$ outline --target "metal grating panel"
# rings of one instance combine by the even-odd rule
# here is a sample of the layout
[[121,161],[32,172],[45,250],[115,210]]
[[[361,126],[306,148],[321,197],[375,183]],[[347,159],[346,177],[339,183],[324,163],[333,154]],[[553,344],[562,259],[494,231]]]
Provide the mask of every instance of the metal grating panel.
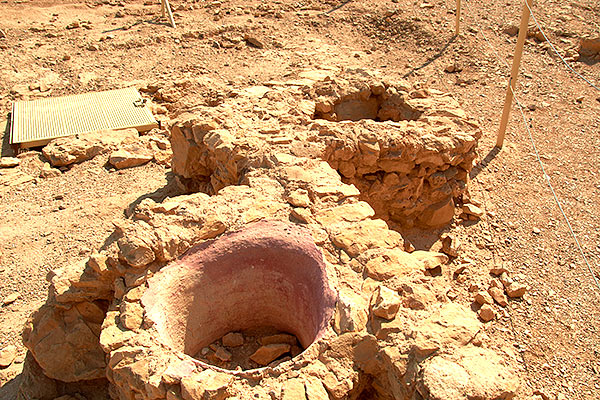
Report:
[[31,147],[45,144],[54,138],[109,129],[116,129],[135,128],[142,132],[159,126],[148,108],[140,104],[142,100],[138,91],[134,88],[121,89],[52,98],[15,102],[12,109],[10,144],[19,144],[23,147]]

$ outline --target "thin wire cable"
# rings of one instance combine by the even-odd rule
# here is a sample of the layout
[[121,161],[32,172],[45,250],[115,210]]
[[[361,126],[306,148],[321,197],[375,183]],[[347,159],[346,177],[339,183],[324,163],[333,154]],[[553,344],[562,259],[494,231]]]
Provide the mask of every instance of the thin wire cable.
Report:
[[[562,215],[566,222],[570,232],[587,267],[597,287],[600,291],[600,284],[593,269],[590,264],[580,243],[565,212],[552,184],[549,177],[546,172],[537,148],[535,141],[524,112],[524,108],[513,88],[509,79],[509,87],[518,106],[520,113],[538,162],[540,166],[545,179],[552,193],[554,199]],[[481,32],[484,39],[492,50],[492,52],[497,59],[503,63],[504,63],[507,68],[510,68],[507,62],[499,57],[499,53],[484,34],[482,28],[477,32]]]
[[600,283],[596,277],[596,275],[590,264],[578,239],[573,229],[569,219],[564,211],[560,201],[551,182],[549,177],[546,172],[535,142],[523,110],[523,107],[517,96],[511,86],[509,86],[514,96],[516,104],[518,105],[523,121],[533,147],[535,154],[544,176],[551,191],[555,201],[566,222],[570,232],[574,239],[581,255],[598,289],[600,290]]
[[546,35],[544,31],[538,22],[534,14],[532,9],[527,1],[523,1],[529,10],[532,17],[538,29],[543,36],[546,41],[551,47],[555,53],[562,61],[568,69],[574,73],[580,78],[586,82],[592,87],[600,92],[600,88],[586,78],[578,72],[573,69],[562,56],[555,47],[550,41]]

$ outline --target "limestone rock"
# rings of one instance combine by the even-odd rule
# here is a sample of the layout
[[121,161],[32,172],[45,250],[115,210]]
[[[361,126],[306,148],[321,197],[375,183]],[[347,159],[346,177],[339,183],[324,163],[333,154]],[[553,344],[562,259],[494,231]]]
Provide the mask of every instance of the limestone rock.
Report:
[[377,316],[389,320],[393,319],[398,311],[400,306],[400,298],[396,292],[384,286],[378,286],[378,287],[373,294],[371,302],[371,306],[372,312]]
[[130,265],[137,268],[145,266],[155,260],[155,254],[153,250],[153,246],[155,238],[141,230],[137,230],[134,232],[129,232],[123,237],[119,239],[117,243],[119,248],[119,257],[125,261]]
[[505,288],[506,290],[507,295],[512,298],[517,298],[521,297],[525,294],[527,290],[526,286],[520,283],[516,282],[512,282]]
[[14,361],[17,356],[18,348],[12,344],[0,349],[0,367],[6,367],[10,365]]
[[4,157],[0,158],[0,168],[10,168],[18,166],[20,163],[20,159],[15,157]]
[[54,167],[64,166],[88,160],[101,153],[117,146],[127,140],[134,140],[140,136],[135,129],[123,129],[125,130],[107,131],[103,131],[94,133],[78,135],[77,137],[66,137],[53,140],[42,149],[42,153]]
[[71,382],[101,378],[105,376],[105,355],[100,346],[98,339],[105,313],[100,304],[93,302],[82,302],[59,308],[47,305],[38,310],[27,323],[23,332],[23,341],[25,345],[32,353],[35,359],[48,377],[66,382]]
[[315,219],[324,226],[330,226],[342,222],[358,222],[374,216],[374,212],[368,203],[362,201],[357,203],[347,204],[322,210],[315,214]]
[[117,150],[111,153],[109,159],[109,163],[118,169],[128,168],[137,166],[142,165],[150,161],[154,158],[154,155],[148,151],[144,149],[136,152],[129,150]]
[[17,292],[15,292],[8,295],[2,299],[2,305],[8,305],[13,303],[21,297],[19,293]]
[[464,203],[462,210],[464,214],[475,217],[476,218],[481,218],[484,214],[483,210],[477,206],[473,204],[469,203],[465,204]]
[[424,266],[422,262],[411,253],[407,253],[400,249],[378,249],[365,253],[363,257],[367,259],[365,263],[365,271],[370,278],[381,281],[389,279],[416,271],[425,271]]
[[493,304],[493,299],[489,293],[484,291],[480,291],[475,295],[474,299],[477,304],[482,305],[488,304],[489,305]]
[[121,314],[120,319],[124,327],[131,330],[135,330],[139,329],[143,321],[143,307],[138,303],[127,302],[125,301],[121,303]]
[[489,287],[488,292],[495,301],[500,305],[504,307],[508,304],[508,301],[505,295],[503,290],[497,287]]
[[99,299],[110,300],[113,296],[112,274],[105,269],[104,274],[100,274],[89,264],[83,260],[60,269],[54,270],[54,275],[51,280],[52,285],[50,290],[55,300],[62,303],[66,303],[86,301],[93,301]]
[[416,310],[421,310],[425,309],[430,305],[434,304],[438,301],[434,292],[428,287],[420,283],[403,283],[400,287],[399,292],[402,299],[402,305],[405,307]]
[[479,317],[485,322],[492,321],[495,317],[495,312],[491,305],[487,304],[484,304],[480,309],[478,312]]
[[452,235],[446,234],[442,236],[442,249],[441,251],[451,257],[457,257],[461,249],[462,245],[459,238]]
[[438,349],[443,349],[456,344],[460,345],[464,345],[470,342],[481,329],[481,323],[478,321],[473,312],[463,306],[453,303],[444,304],[434,313],[428,318],[420,323],[415,329],[416,337],[415,341],[416,345],[416,351],[421,352],[430,353]]
[[316,377],[308,376],[305,383],[306,395],[307,400],[329,400],[330,398],[328,393],[320,379],[314,378]]
[[269,344],[267,345],[263,345],[250,356],[250,359],[260,365],[267,365],[278,358],[282,355],[290,351],[291,347],[289,344]]
[[384,248],[393,248],[397,247],[402,248],[403,244],[403,240],[399,233],[389,230],[387,224],[382,220],[378,220],[367,219],[362,221],[350,224],[341,223],[328,228],[332,242],[337,246],[346,251],[351,257],[356,257],[363,252],[371,248],[379,247]]
[[287,201],[292,205],[296,207],[307,207],[309,206],[311,202],[308,193],[309,192],[304,189],[298,189],[288,195]]
[[277,334],[273,335],[265,336],[259,339],[259,343],[262,345],[277,344],[288,344],[293,346],[297,344],[297,340],[295,336],[288,334]]
[[445,355],[437,356],[424,361],[417,383],[417,389],[423,398],[435,400],[460,400],[479,399],[483,400],[502,399],[512,399],[519,385],[518,379],[511,373],[500,356],[491,350],[469,346],[460,348],[451,356]]
[[214,371],[210,369],[208,369],[188,377],[184,377],[181,381],[181,393],[184,400],[212,399],[213,400],[223,400],[227,398],[227,389],[232,379],[231,375]]
[[230,332],[222,337],[222,342],[223,346],[230,347],[238,347],[244,344],[244,337],[242,333],[236,332]]
[[299,379],[291,379],[286,381],[283,387],[282,396],[282,400],[307,400],[305,388],[303,381]]
[[40,177],[45,178],[50,178],[60,176],[62,173],[59,169],[51,167],[50,163],[44,163],[40,172]]
[[409,254],[420,261],[425,269],[430,270],[440,267],[444,265],[449,261],[448,257],[444,254],[440,253],[425,251],[415,251]]
[[338,333],[362,331],[365,327],[368,319],[368,302],[364,298],[349,290],[341,290],[339,294],[334,321],[334,327]]

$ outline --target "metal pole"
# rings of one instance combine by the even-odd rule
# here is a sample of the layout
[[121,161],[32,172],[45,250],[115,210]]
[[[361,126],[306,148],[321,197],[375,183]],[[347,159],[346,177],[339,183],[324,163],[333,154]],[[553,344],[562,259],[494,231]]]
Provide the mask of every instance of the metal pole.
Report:
[[500,148],[503,146],[504,139],[512,105],[514,91],[516,88],[516,83],[519,71],[524,44],[527,37],[529,20],[530,16],[530,11],[529,7],[533,7],[533,0],[525,0],[528,4],[524,4],[518,38],[512,68],[509,84],[507,89],[503,112],[497,139],[496,146]]

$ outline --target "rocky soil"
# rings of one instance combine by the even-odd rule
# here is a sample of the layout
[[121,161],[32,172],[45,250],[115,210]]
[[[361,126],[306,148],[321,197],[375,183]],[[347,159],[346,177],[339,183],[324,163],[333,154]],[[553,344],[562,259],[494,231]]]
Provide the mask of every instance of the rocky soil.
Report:
[[[442,250],[453,257],[446,272],[453,281],[447,294],[454,302],[472,307],[484,323],[486,338],[495,349],[510,347],[518,352],[525,388],[536,399],[595,399],[600,389],[600,342],[597,322],[600,317],[600,291],[578,250],[541,171],[518,109],[513,110],[504,150],[493,149],[507,81],[514,44],[521,8],[520,1],[490,1],[482,8],[471,2],[464,4],[462,34],[454,38],[454,2],[393,0],[301,2],[174,1],[176,30],[159,19],[159,4],[137,1],[2,1],[0,28],[0,113],[7,117],[12,101],[131,86],[143,89],[157,118],[166,124],[199,107],[215,107],[249,87],[273,81],[301,79],[301,71],[333,68],[378,70],[383,76],[449,92],[484,131],[468,188],[471,205],[446,228],[424,230],[396,227],[417,250]],[[0,170],[0,283],[0,398],[15,398],[25,354],[20,335],[27,317],[47,299],[47,273],[85,258],[102,246],[117,222],[127,217],[144,198],[160,201],[183,190],[166,164],[162,144],[169,133],[157,130],[134,141],[143,144],[143,164],[118,170],[115,166],[124,155],[109,147],[87,161],[63,166],[52,162],[52,155],[39,149],[18,155],[19,165]],[[518,93],[548,176],[598,279],[600,219],[595,211],[600,199],[599,166],[600,93],[570,73],[533,28],[525,49]],[[579,54],[580,40],[600,37],[600,9],[594,0],[569,3],[540,0],[533,10],[549,36],[574,69],[598,85],[600,66],[593,39]],[[506,298],[504,293],[517,293],[525,287],[524,297]],[[3,146],[2,155],[11,156],[9,147]]]

